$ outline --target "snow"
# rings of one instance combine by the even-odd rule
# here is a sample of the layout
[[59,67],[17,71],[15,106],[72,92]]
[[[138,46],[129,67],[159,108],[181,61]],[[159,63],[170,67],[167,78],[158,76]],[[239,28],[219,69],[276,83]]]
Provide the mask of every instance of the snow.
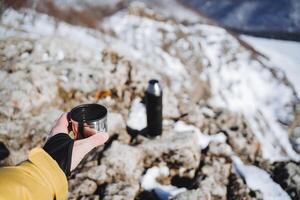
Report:
[[[152,0],[154,2],[152,6],[151,4],[151,7],[154,7],[155,11],[161,13],[165,16],[171,17],[176,19],[179,21],[188,21],[192,23],[194,22],[198,22],[201,20],[207,20],[199,16],[199,15],[197,12],[185,7],[181,5],[177,1],[171,0],[166,0],[162,1]],[[176,12],[174,12],[172,11],[176,10]]]
[[[198,137],[199,145],[202,149],[206,148],[209,144],[211,142],[216,142],[221,143],[226,141],[226,137],[223,133],[219,133],[214,135],[208,135],[202,134],[200,130],[196,127],[192,125],[189,125],[184,122],[179,120],[175,124],[174,122],[174,126],[173,130],[178,133],[183,132],[196,132]],[[132,103],[130,110],[129,115],[127,122],[127,126],[133,129],[137,130],[141,130],[147,127],[147,121],[146,110],[145,105],[142,103],[140,98],[135,98]]]
[[[293,150],[288,137],[287,131],[279,121],[288,122],[293,120],[292,109],[289,105],[297,100],[295,96],[292,88],[284,84],[280,77],[282,77],[282,73],[279,69],[275,71],[279,78],[275,78],[273,72],[267,67],[269,63],[261,57],[258,58],[260,62],[250,59],[252,53],[245,51],[235,51],[236,62],[232,62],[232,54],[225,54],[218,44],[227,41],[230,36],[220,35],[218,38],[213,36],[213,40],[220,41],[212,44],[207,40],[203,40],[200,44],[207,48],[203,48],[210,61],[211,65],[201,74],[202,79],[209,82],[212,90],[212,96],[211,103],[216,106],[219,106],[244,115],[249,123],[252,130],[255,135],[259,140],[262,145],[263,156],[272,162],[277,161],[281,161],[290,159],[300,161],[300,156]],[[230,47],[234,50],[238,43],[234,38],[230,38]]]
[[148,169],[145,174],[141,179],[141,187],[146,190],[148,191],[152,191],[153,190],[159,198],[159,199],[163,200],[167,200],[171,197],[173,197],[182,192],[186,191],[186,188],[179,188],[175,186],[171,185],[163,185],[159,183],[158,183],[156,179],[161,176],[165,177],[169,176],[169,168],[165,166],[161,166],[161,167],[154,166],[154,167]]
[[[195,24],[187,26],[179,25],[172,21],[156,21],[150,18],[137,16],[122,11],[103,21],[103,26],[105,30],[114,32],[116,37],[129,46],[135,48],[137,53],[132,56],[137,60],[150,66],[160,75],[167,77],[170,81],[171,89],[178,95],[183,96],[182,89],[195,87],[191,77],[198,73],[200,78],[209,84],[212,94],[210,101],[212,106],[224,108],[244,116],[248,122],[254,134],[260,141],[264,158],[272,162],[277,161],[291,160],[300,161],[300,155],[294,151],[290,143],[285,124],[290,124],[293,120],[294,115],[293,110],[293,106],[297,100],[293,89],[290,85],[286,85],[284,79],[284,74],[281,70],[274,68],[273,64],[261,56],[253,57],[253,52],[241,46],[239,41],[223,29],[215,26],[204,24]],[[196,55],[203,68],[203,72],[195,70],[195,63],[191,62],[189,66],[191,60],[195,58]],[[165,44],[171,44],[167,49],[163,48]],[[180,32],[183,36],[175,35]],[[124,51],[129,52],[126,48]]]
[[[148,64],[154,68],[159,75],[163,74],[171,80],[172,90],[181,92],[181,87],[189,82],[191,75],[186,65],[178,57],[175,52],[181,50],[181,57],[197,55],[203,59],[204,71],[196,75],[210,84],[212,95],[210,102],[213,106],[222,107],[243,115],[247,120],[253,132],[261,144],[264,158],[274,161],[278,161],[291,159],[296,161],[300,161],[300,156],[291,148],[286,128],[278,121],[291,121],[291,104],[296,100],[292,88],[282,82],[283,72],[274,68],[273,63],[285,72],[288,78],[293,84],[299,94],[300,89],[299,70],[299,45],[295,44],[263,40],[255,38],[245,38],[270,57],[270,62],[259,56],[256,60],[252,58],[251,52],[242,48],[236,39],[227,33],[224,29],[213,26],[196,24],[189,26],[177,25],[172,22],[161,22],[135,16],[128,15],[121,11],[108,19],[103,23],[107,30],[112,28],[117,37],[111,43],[122,51],[127,52],[126,56]],[[0,31],[0,39],[5,39],[10,36],[30,33],[30,37],[42,37],[54,35],[58,35],[88,46],[100,52],[104,46],[102,33],[81,27],[72,26],[62,22],[56,22],[48,16],[34,17],[35,12],[27,10],[25,14],[8,8],[4,14]],[[290,199],[286,193],[271,178],[265,171],[254,166],[246,166],[237,158],[233,158],[236,170],[240,175],[244,177],[248,186],[254,190],[260,190],[266,199]],[[141,179],[141,186],[146,190],[154,190],[163,200],[186,190],[185,188],[180,188],[170,185],[162,185],[156,181],[157,176],[169,176],[169,169],[165,167],[151,167]],[[204,150],[211,142],[226,143],[226,137],[222,132],[215,135],[205,135],[196,127],[179,120],[174,125],[174,131],[178,133],[188,131],[197,132],[199,145]],[[132,129],[141,130],[147,126],[145,107],[140,98],[136,98],[132,103],[127,124]],[[163,49],[163,39],[174,45],[167,51]],[[57,60],[62,60],[65,56],[63,51],[57,51]],[[176,31],[189,35],[178,39],[175,34]],[[202,107],[202,111],[209,115],[214,114]],[[276,77],[270,69],[275,69]],[[285,56],[281,56],[285,52],[289,54]],[[224,47],[229,47],[225,53]],[[23,19],[27,23],[20,23]],[[10,26],[18,28],[12,30]]]
[[65,9],[71,8],[80,11],[93,7],[105,7],[112,8],[122,1],[123,0],[84,0],[86,1],[78,0],[56,0],[52,1],[60,8]]
[[[29,9],[24,9],[20,12],[12,9],[6,9],[3,15],[1,22],[2,26],[7,28],[5,29],[1,27],[0,32],[0,39],[4,39],[14,35],[31,37],[32,38],[38,38],[48,36],[59,36],[67,38],[69,40],[91,48],[99,50],[103,49],[104,44],[100,38],[103,37],[100,33],[94,30],[77,26],[70,25],[66,23],[62,22],[57,22],[51,17],[45,14],[41,14]],[[16,27],[19,33],[11,30],[11,27]],[[59,58],[63,57],[60,53]],[[40,17],[36,17],[37,14]],[[31,34],[25,34],[29,32]]]
[[[174,122],[173,128],[174,132],[178,133],[185,132],[193,132],[197,133],[199,145],[201,149],[205,149],[209,144],[211,142],[221,143],[225,143],[226,141],[226,137],[224,133],[220,133],[213,135],[207,135],[202,133],[199,128],[196,127],[192,125],[187,124],[184,122],[179,120],[175,124]],[[135,98],[137,99],[134,99],[130,109],[129,117],[127,122],[127,126],[131,128],[136,130],[140,130],[144,129],[147,125],[147,121],[146,110],[145,105],[142,103],[140,98]]]
[[[104,20],[102,29],[114,32],[116,38],[107,41],[127,56],[144,65],[152,67],[151,74],[168,78],[173,92],[184,96],[181,89],[194,88],[192,76],[196,74],[210,85],[212,96],[210,103],[214,106],[225,108],[243,115],[247,120],[253,132],[261,143],[264,158],[273,161],[291,160],[300,161],[300,156],[292,148],[288,138],[287,129],[283,124],[289,124],[293,119],[293,104],[297,99],[292,88],[283,82],[284,74],[281,70],[274,68],[274,64],[260,56],[253,60],[251,51],[241,47],[240,43],[223,29],[212,25],[196,24],[185,26],[172,21],[157,21],[150,18],[127,14],[125,11],[121,11]],[[30,37],[49,37],[57,35],[87,46],[100,52],[105,46],[103,38],[110,38],[99,31],[70,25],[63,22],[58,22],[46,15],[40,14],[36,18],[36,12],[29,10],[16,11],[8,8],[4,13],[1,23],[0,37],[2,39],[15,35],[29,34]],[[293,63],[294,68],[284,68],[289,80],[299,89],[298,69],[295,68],[298,60]],[[145,118],[135,118],[131,114],[127,124],[133,128],[141,129],[146,126]],[[202,63],[204,69],[202,73],[189,66],[184,60],[190,61],[194,54],[198,56]],[[289,53],[293,58],[298,59],[296,45]],[[133,113],[143,117],[140,104]],[[56,60],[64,59],[65,55],[58,50]],[[272,56],[283,63],[289,63],[281,56]],[[166,43],[171,45],[167,50],[163,47]],[[185,35],[179,37],[178,33]],[[278,63],[279,67],[284,66]],[[269,49],[273,49],[272,44]],[[46,54],[45,59],[49,59]]]
[[233,156],[232,159],[234,163],[234,168],[237,173],[244,178],[248,187],[252,190],[256,190],[260,191],[263,195],[263,199],[266,200],[291,200],[290,196],[276,183],[272,180],[269,174],[265,171],[255,166],[249,165],[244,165],[240,159],[239,157]]
[[300,55],[299,57],[300,49],[300,42],[287,41],[271,39],[262,38],[243,35],[242,34],[241,39],[245,41],[251,45],[257,50],[261,53],[267,56],[274,65],[284,71],[286,75],[291,82],[295,88],[299,97],[300,93]]
[[147,126],[146,109],[144,104],[142,103],[140,98],[135,98],[137,99],[134,99],[130,109],[129,118],[128,116],[127,126],[131,128],[139,131],[143,129]]
[[[264,200],[290,200],[290,198],[286,192],[279,185],[273,181],[268,173],[262,169],[255,166],[249,165],[244,165],[238,156],[232,155],[232,161],[233,159],[235,173],[236,173],[244,179],[245,179],[247,186],[252,190],[259,190],[263,194]],[[174,126],[174,131],[180,133],[180,132],[193,131],[197,132],[199,136],[199,144],[202,149],[206,148],[210,142],[226,143],[226,136],[222,133],[214,135],[208,135],[202,134],[198,128],[192,125],[189,125],[182,121],[177,121]],[[154,174],[149,174],[157,177],[159,169],[155,168],[152,172]],[[149,183],[150,187],[155,184],[149,180],[144,183]],[[148,186],[147,184],[143,187],[147,188]],[[165,168],[161,170],[166,170]]]
[[[134,58],[148,65],[153,67],[159,74],[163,74],[167,77],[171,79],[171,86],[174,91],[179,91],[181,83],[188,78],[188,74],[184,66],[180,60],[162,49],[161,47],[163,44],[164,34],[159,30],[166,30],[169,32],[168,37],[170,37],[170,40],[176,40],[175,30],[172,23],[168,23],[157,21],[154,22],[152,19],[142,18],[138,16],[130,15],[125,15],[126,13],[121,11],[108,19],[104,20],[103,25],[106,30],[112,29],[115,34],[117,35],[120,40],[125,42],[129,46],[139,51],[134,55],[130,55],[130,57],[134,56]],[[123,49],[123,53],[128,56],[128,49]]]

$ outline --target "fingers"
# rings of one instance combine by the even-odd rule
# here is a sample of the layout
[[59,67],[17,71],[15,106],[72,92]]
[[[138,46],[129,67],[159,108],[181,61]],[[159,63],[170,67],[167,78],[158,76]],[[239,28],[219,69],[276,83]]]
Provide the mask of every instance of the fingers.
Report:
[[103,144],[107,141],[109,137],[107,133],[97,133],[87,138],[80,140],[75,141],[73,149],[71,167],[71,171],[74,170],[87,153],[91,151],[94,148]]
[[[85,137],[89,137],[97,133],[98,132],[94,129],[89,127],[84,127],[84,135]],[[101,132],[100,134],[102,134]]]
[[79,141],[86,146],[89,150],[89,151],[94,148],[103,144],[108,140],[109,136],[108,134],[103,132],[104,133],[97,133],[89,137]]
[[[84,126],[83,133],[82,133],[83,135],[81,136],[87,138],[97,133],[97,130],[94,129],[87,126]],[[78,125],[73,123],[72,124],[72,130],[75,135],[75,137],[73,138],[77,139],[81,139],[83,138],[78,138],[79,131],[78,129]]]

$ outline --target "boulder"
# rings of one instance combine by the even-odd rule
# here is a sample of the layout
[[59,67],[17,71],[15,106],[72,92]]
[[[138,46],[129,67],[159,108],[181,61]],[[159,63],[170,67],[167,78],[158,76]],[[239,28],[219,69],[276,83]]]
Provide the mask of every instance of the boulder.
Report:
[[113,183],[108,185],[105,189],[104,196],[103,200],[134,200],[134,199],[137,194],[139,190],[139,186],[138,182],[134,184],[130,184],[126,182],[119,182],[117,183]]
[[150,166],[160,162],[165,162],[171,168],[177,169],[181,172],[180,176],[185,176],[192,177],[194,176],[199,164],[201,155],[200,146],[198,142],[198,138],[197,133],[193,131],[181,132],[176,132],[173,130],[154,140],[150,140],[146,141],[137,147],[142,149],[145,154],[144,162],[146,166]]
[[120,113],[113,112],[109,112],[107,118],[108,132],[110,136],[114,135],[114,134],[118,135],[118,140],[124,143],[129,143],[130,141],[130,136],[127,134],[126,130],[126,126],[125,121],[123,117]]
[[189,190],[181,193],[177,195],[173,198],[171,199],[174,200],[205,200],[209,199],[207,195],[203,193],[203,191],[199,189],[194,189],[196,190]]
[[97,184],[93,181],[88,179],[83,180],[78,186],[77,186],[73,188],[73,192],[77,195],[79,196],[88,195],[94,194],[97,188]]
[[299,164],[292,162],[280,162],[274,164],[272,172],[272,177],[275,182],[279,183],[282,188],[288,193],[290,197],[294,200],[300,199],[300,168]]
[[108,150],[104,152],[104,156],[101,160],[101,165],[106,165],[106,176],[110,177],[113,180],[125,181],[127,183],[137,183],[143,171],[143,152],[137,148],[133,147],[123,144],[118,141],[114,141],[111,146]]

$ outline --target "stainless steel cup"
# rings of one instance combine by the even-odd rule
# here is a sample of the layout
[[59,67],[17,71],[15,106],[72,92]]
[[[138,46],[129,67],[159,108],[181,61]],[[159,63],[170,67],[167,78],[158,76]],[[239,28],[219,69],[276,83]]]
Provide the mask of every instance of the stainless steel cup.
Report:
[[83,104],[73,108],[70,112],[70,121],[72,129],[74,136],[75,139],[80,139],[88,137],[94,134],[103,132],[107,132],[107,109],[103,106],[99,104]]

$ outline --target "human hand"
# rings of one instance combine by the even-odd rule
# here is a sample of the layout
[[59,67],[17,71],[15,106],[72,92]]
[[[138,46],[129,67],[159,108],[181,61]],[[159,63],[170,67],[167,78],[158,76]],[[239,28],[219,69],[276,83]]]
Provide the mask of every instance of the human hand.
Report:
[[[99,134],[94,134],[84,139],[79,140],[75,140],[72,152],[71,171],[75,169],[83,158],[89,152],[94,148],[99,146],[103,144],[107,141],[109,137],[107,133],[97,133]],[[49,138],[59,133],[64,133],[68,134],[68,124],[67,113],[63,113],[56,121],[50,132],[49,137]]]

